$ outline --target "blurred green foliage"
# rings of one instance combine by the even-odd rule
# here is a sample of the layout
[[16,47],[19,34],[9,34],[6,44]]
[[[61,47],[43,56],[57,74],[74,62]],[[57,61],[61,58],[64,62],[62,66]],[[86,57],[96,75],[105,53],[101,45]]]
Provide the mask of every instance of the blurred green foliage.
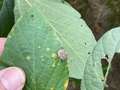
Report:
[[4,0],[0,0],[0,9],[1,9],[3,1]]
[[[14,16],[13,12],[14,4],[14,0],[4,0],[3,3],[2,8],[1,6],[0,17],[0,37],[6,37],[10,31],[14,23]],[[2,4],[2,1],[1,2]]]

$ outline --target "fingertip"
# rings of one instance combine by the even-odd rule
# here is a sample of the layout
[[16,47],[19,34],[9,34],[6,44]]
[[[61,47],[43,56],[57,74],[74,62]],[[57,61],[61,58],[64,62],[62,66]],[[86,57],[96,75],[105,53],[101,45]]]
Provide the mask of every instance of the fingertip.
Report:
[[24,71],[22,69],[15,67],[10,67],[5,69],[4,69],[0,71],[0,86],[1,88],[5,88],[5,90],[22,90],[23,86],[24,88],[25,81],[25,77],[26,79]]
[[6,43],[6,38],[0,38],[0,55],[1,55],[4,49],[5,41]]

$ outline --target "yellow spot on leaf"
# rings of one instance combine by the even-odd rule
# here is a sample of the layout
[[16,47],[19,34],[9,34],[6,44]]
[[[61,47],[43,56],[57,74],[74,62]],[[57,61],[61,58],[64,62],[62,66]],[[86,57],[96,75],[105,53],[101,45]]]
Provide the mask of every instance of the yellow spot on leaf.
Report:
[[66,90],[68,85],[68,80],[66,80],[64,84],[64,90]]
[[57,58],[57,57],[56,53],[52,53],[51,57],[53,58]]
[[55,90],[53,87],[49,90]]
[[55,67],[56,66],[54,62],[52,65],[52,67]]

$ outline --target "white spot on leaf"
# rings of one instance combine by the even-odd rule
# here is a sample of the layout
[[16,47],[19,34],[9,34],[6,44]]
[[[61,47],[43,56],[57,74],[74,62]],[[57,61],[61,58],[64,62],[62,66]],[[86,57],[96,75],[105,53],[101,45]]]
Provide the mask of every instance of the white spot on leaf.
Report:
[[46,48],[46,51],[50,51],[50,48]]
[[27,56],[26,59],[29,60],[32,58],[29,56]]
[[42,46],[38,46],[39,50],[41,47]]
[[41,59],[41,61],[44,61],[44,59]]
[[44,56],[41,56],[42,59]]

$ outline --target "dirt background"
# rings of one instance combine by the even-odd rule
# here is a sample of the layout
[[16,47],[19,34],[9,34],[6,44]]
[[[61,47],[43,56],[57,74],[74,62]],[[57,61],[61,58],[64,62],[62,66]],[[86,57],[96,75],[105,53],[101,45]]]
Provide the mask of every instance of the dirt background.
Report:
[[96,38],[97,41],[106,31],[107,31],[114,27],[120,26],[120,0],[65,0],[69,3],[78,11],[81,13],[82,17],[86,22],[92,30],[92,31],[94,34]]

